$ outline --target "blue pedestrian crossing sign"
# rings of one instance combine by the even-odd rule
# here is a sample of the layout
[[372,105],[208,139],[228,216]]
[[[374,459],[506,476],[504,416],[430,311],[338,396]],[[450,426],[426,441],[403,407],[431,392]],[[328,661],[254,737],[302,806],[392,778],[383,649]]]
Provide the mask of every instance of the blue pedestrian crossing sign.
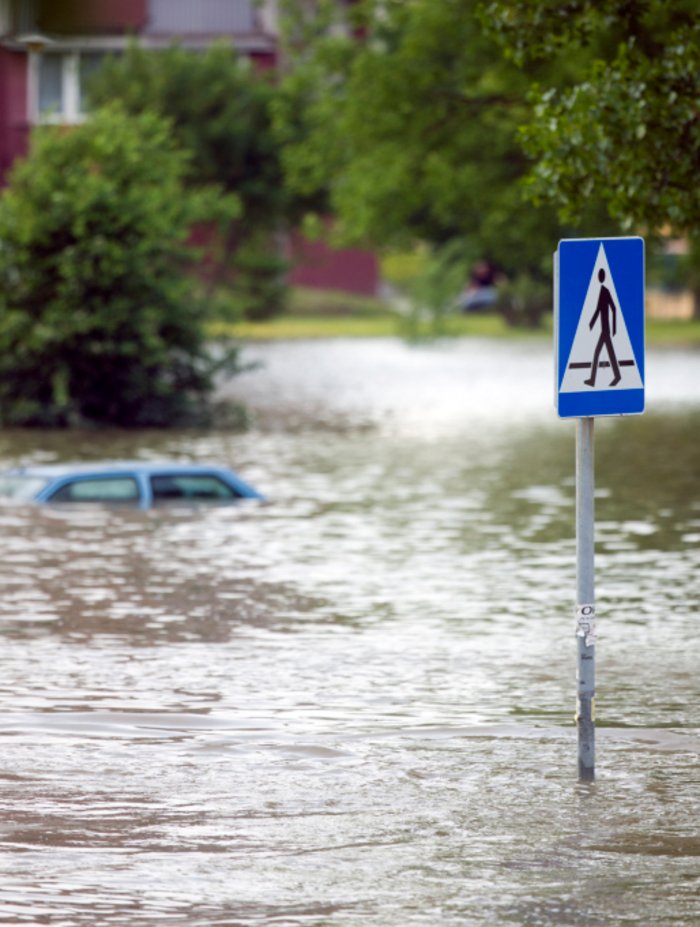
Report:
[[567,418],[638,414],[644,412],[644,240],[638,237],[600,239],[572,239],[560,241],[554,257],[555,404],[560,417]]

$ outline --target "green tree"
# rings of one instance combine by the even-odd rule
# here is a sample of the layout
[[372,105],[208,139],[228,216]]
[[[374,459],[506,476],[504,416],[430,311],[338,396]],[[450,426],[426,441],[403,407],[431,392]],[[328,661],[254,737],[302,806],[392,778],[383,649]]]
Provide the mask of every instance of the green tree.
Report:
[[533,194],[556,204],[567,218],[575,218],[592,196],[605,202],[611,214],[627,229],[644,228],[652,232],[665,227],[696,236],[700,230],[700,194],[696,183],[700,160],[700,128],[697,117],[697,102],[700,97],[700,9],[694,0],[680,0],[671,4],[658,0],[572,0],[565,2],[524,0],[484,3],[483,16],[491,23],[511,59],[530,68],[533,61],[559,62],[574,53],[582,63],[573,81],[544,82],[533,89],[534,110],[523,126],[527,150],[537,160],[531,178]]
[[241,200],[241,211],[236,227],[274,228],[287,211],[289,199],[284,183],[279,150],[272,125],[271,108],[276,89],[269,75],[256,70],[250,60],[239,56],[229,45],[216,43],[198,54],[175,45],[157,52],[132,44],[123,56],[107,58],[90,83],[88,92],[91,103],[98,107],[118,100],[126,112],[136,115],[153,111],[168,119],[172,127],[173,138],[182,149],[190,153],[185,179],[190,186],[215,183]]
[[521,273],[538,278],[549,275],[551,254],[562,229],[552,206],[535,207],[525,201],[520,182],[532,165],[519,144],[518,127],[530,116],[530,78],[504,56],[477,16],[477,0],[362,0],[351,8],[350,34],[315,37],[308,45],[298,16],[291,28],[290,70],[279,106],[280,123],[293,126],[283,152],[292,186],[308,196],[326,186],[333,212],[339,216],[342,232],[349,239],[395,246],[418,239],[428,242],[441,254],[454,252],[453,241],[458,240],[467,259],[486,258],[512,278]]
[[29,157],[16,163],[0,202],[0,420],[6,424],[60,426],[91,422],[123,426],[166,425],[182,421],[202,409],[211,390],[215,368],[204,347],[203,307],[193,301],[185,272],[194,256],[186,244],[191,222],[201,213],[202,198],[187,194],[182,184],[188,164],[185,155],[171,144],[169,124],[154,115],[129,116],[113,108],[96,112],[88,122],[70,130],[49,126],[34,131]]
[[[190,188],[213,183],[240,199],[241,209],[218,240],[219,251],[210,280],[217,285],[233,267],[240,305],[250,306],[250,294],[262,291],[271,273],[276,279],[276,287],[267,289],[265,300],[252,307],[254,312],[271,315],[283,305],[284,288],[279,285],[287,265],[278,255],[276,233],[297,218],[297,202],[286,186],[281,162],[280,147],[272,119],[273,103],[278,91],[269,73],[257,70],[248,58],[241,57],[228,45],[216,43],[200,54],[175,46],[156,52],[132,45],[122,57],[108,59],[88,87],[90,99],[97,106],[117,99],[129,113],[155,112],[170,120],[174,139],[181,148],[191,154],[185,179]],[[254,246],[258,260],[249,259]]]

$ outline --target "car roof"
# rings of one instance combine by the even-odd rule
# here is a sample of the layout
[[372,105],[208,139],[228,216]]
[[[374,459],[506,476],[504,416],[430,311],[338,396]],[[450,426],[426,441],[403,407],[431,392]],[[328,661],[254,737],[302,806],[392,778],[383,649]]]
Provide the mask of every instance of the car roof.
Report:
[[36,464],[11,468],[3,471],[7,474],[55,478],[76,475],[87,476],[93,474],[141,473],[148,475],[166,471],[171,474],[182,473],[195,474],[218,473],[232,473],[227,467],[167,461],[135,461],[112,461]]

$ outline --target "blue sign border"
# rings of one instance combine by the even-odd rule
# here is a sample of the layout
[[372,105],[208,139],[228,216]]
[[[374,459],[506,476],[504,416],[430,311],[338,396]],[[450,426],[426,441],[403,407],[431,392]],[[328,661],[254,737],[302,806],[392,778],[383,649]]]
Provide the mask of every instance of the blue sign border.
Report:
[[559,416],[565,418],[642,414],[645,410],[645,388],[628,390],[594,390],[576,393],[560,393],[561,386],[600,245],[603,245],[617,293],[642,383],[645,383],[644,285],[645,274],[644,241],[641,237],[574,239],[560,240],[555,257],[555,355],[556,405]]

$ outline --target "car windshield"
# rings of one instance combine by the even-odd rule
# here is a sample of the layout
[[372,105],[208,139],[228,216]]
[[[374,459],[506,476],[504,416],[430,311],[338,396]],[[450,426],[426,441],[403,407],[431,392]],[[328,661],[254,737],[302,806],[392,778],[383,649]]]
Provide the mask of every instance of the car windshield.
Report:
[[38,492],[49,482],[44,478],[36,476],[24,475],[14,475],[2,474],[0,477],[0,499],[11,499],[19,501],[27,501],[33,499]]

